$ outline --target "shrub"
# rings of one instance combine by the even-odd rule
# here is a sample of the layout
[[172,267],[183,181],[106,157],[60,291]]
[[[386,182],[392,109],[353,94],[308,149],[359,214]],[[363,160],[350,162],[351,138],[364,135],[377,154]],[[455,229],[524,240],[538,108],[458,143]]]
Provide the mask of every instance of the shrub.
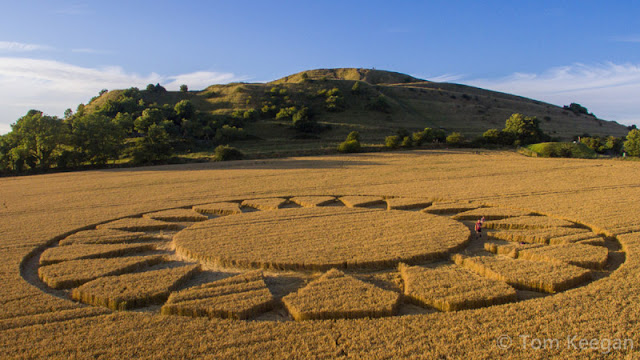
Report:
[[424,143],[430,143],[434,141],[434,133],[433,129],[429,128],[426,128],[422,131],[415,132],[412,134],[412,138],[414,145],[419,146],[423,144]]
[[221,145],[216,147],[214,151],[215,160],[219,161],[240,160],[244,157],[244,154],[237,149],[233,147],[226,145]]
[[461,133],[457,132],[453,132],[448,136],[446,138],[446,143],[452,145],[459,145],[463,143],[464,141],[464,137]]
[[243,114],[243,119],[251,121],[254,121],[258,119],[258,114],[257,110],[253,109],[248,109],[250,110],[246,110]]
[[357,80],[352,87],[351,90],[351,92],[354,94],[359,94],[360,92],[360,84]]
[[407,136],[405,136],[402,141],[401,145],[400,146],[405,148],[412,147],[413,145],[413,143],[411,137]]
[[500,143],[501,131],[497,129],[490,129],[485,132],[484,132],[482,136],[486,143],[491,144],[498,144]]
[[575,114],[588,114],[588,111],[586,107],[584,107],[577,103],[571,103],[568,107],[566,104],[563,108],[571,111]]
[[292,119],[293,115],[297,112],[297,108],[294,106],[291,107],[283,108],[282,107],[276,115],[276,119],[279,120],[288,120]]
[[360,136],[359,132],[355,131],[353,131],[349,133],[346,139],[348,141],[354,140],[356,141],[360,141]]
[[325,129],[313,119],[310,111],[308,107],[304,107],[293,115],[293,128],[301,132],[308,133],[319,132]]
[[337,150],[342,153],[352,153],[359,152],[361,148],[360,142],[356,140],[347,140],[343,142],[338,146]]
[[385,147],[390,148],[396,148],[400,146],[400,137],[396,135],[392,135],[394,136],[387,136],[385,139]]
[[636,129],[632,129],[627,135],[627,139],[624,143],[624,149],[629,155],[634,156],[640,156],[640,130]]

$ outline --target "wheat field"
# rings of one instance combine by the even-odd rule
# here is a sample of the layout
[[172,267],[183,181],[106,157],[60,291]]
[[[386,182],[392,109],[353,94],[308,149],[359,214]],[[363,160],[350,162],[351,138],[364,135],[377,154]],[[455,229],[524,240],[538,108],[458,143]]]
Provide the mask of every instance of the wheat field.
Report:
[[[636,162],[525,158],[513,153],[442,150],[263,160],[65,173],[0,179],[0,269],[4,285],[0,290],[0,358],[7,358],[377,358],[638,358],[640,279],[640,168]],[[404,212],[379,233],[390,239],[401,239],[413,216],[429,216],[426,226],[416,218],[416,229],[429,229],[443,219],[469,225],[451,216],[484,208],[503,215],[535,214],[539,219],[507,217],[501,220],[480,239],[465,239],[446,254],[457,257],[418,258],[410,267],[455,266],[457,270],[441,270],[460,281],[501,281],[515,289],[517,298],[505,291],[508,300],[472,305],[477,308],[443,311],[419,301],[406,299],[405,282],[419,275],[401,274],[398,265],[404,258],[386,249],[394,240],[360,253],[384,260],[371,268],[342,266],[337,272],[323,266],[279,269],[266,266],[262,275],[242,281],[256,285],[255,297],[243,299],[240,289],[218,302],[239,314],[212,311],[204,316],[181,315],[157,305],[168,293],[181,294],[201,288],[235,289],[233,281],[215,285],[263,266],[235,266],[233,261],[203,265],[200,272],[177,274],[164,284],[149,283],[147,273],[170,268],[173,262],[197,263],[174,248],[172,239],[208,223],[232,226],[247,218],[249,234],[262,222],[284,216],[297,219],[304,210],[330,212],[350,220],[339,228],[323,228],[328,235],[379,231],[374,213]],[[337,280],[344,281],[340,290],[368,289],[378,296],[357,298],[386,301],[379,312],[352,314],[334,305],[329,317],[319,310],[305,307],[315,296],[349,306],[350,293],[328,298]],[[86,259],[70,259],[75,256],[52,254],[60,262],[40,266],[41,255],[60,246],[153,244],[153,250]],[[143,308],[116,312],[107,303],[124,284],[154,284],[135,298]],[[637,346],[604,347],[579,349],[566,345],[566,338],[628,340]],[[568,246],[560,244],[581,244],[575,254],[594,270],[564,263],[564,252],[533,250]],[[521,335],[562,341],[561,346],[536,349],[521,344]],[[297,249],[306,257],[304,232],[288,238],[288,254]],[[520,271],[530,275],[542,268],[555,270],[541,283],[552,287],[539,289],[537,276],[517,277]],[[517,258],[506,255],[515,249],[490,251],[489,243],[504,247],[522,242],[540,246],[517,248]],[[592,252],[582,246],[608,250],[607,261],[588,259]],[[443,297],[459,293],[434,289],[435,283],[418,289],[428,295],[440,290]],[[381,199],[361,207],[354,195]],[[496,340],[508,335],[513,341],[509,347],[498,346]],[[297,225],[275,229],[295,235]],[[271,251],[269,262],[286,252]],[[166,305],[182,303],[169,295]],[[215,310],[216,301],[201,306]],[[298,197],[303,206],[293,201],[277,202]],[[533,259],[519,258],[531,250]],[[184,211],[175,209],[195,209],[196,216]],[[80,301],[73,301],[71,294],[75,290]],[[446,240],[450,230],[438,234]],[[234,296],[247,303],[230,301]],[[351,224],[360,218],[365,224]]]

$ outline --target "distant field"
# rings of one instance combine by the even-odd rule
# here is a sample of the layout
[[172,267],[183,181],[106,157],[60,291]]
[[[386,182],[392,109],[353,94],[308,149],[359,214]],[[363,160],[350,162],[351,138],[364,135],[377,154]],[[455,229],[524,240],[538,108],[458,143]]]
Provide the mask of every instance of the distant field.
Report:
[[[0,358],[332,358],[387,358],[410,357],[470,359],[475,358],[636,358],[638,354],[640,251],[640,169],[637,162],[605,160],[530,158],[515,153],[471,150],[423,150],[209,163],[66,173],[0,179],[0,272],[4,285],[0,290]],[[472,231],[474,221],[486,214],[485,231],[479,240]],[[543,349],[536,339],[553,339]],[[585,349],[580,340],[592,341]]]

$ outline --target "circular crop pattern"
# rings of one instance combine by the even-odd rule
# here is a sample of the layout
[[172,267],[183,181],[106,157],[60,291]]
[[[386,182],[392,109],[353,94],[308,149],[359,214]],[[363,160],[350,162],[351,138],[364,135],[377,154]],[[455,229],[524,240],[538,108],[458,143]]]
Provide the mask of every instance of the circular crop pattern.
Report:
[[332,268],[369,268],[392,267],[401,262],[414,262],[437,259],[465,245],[469,239],[470,231],[465,225],[450,218],[415,212],[361,208],[357,209],[328,207],[287,209],[246,213],[234,216],[221,217],[202,222],[181,231],[174,237],[177,253],[210,264],[224,267],[257,268],[285,270],[328,270]]
[[[296,321],[339,318],[381,317],[441,311],[456,311],[507,303],[551,295],[608,275],[621,264],[622,254],[616,239],[602,237],[580,224],[519,209],[490,207],[479,204],[377,196],[332,196],[328,195],[249,199],[196,205],[190,208],[171,209],[110,221],[65,237],[33,258],[36,274],[24,277],[47,292],[88,304],[120,310],[143,309],[165,315],[261,320]],[[484,218],[482,234],[475,233],[474,224]]]

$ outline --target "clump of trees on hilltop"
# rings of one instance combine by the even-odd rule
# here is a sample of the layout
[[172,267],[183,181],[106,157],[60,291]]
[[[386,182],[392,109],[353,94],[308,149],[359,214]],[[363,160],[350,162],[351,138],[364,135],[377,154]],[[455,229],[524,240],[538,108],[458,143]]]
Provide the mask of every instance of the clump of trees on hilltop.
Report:
[[[0,172],[5,173],[44,171],[51,168],[68,169],[86,165],[101,166],[124,157],[130,158],[134,164],[166,162],[175,151],[189,149],[201,142],[212,144],[224,144],[234,140],[248,138],[242,127],[245,119],[241,117],[200,113],[190,100],[181,100],[174,105],[145,102],[145,93],[160,97],[168,91],[159,84],[149,84],[144,92],[136,88],[128,89],[98,105],[94,104],[93,111],[88,111],[86,105],[80,104],[75,113],[68,108],[64,118],[46,115],[37,110],[31,110],[12,125],[11,132],[0,137]],[[107,92],[103,90],[90,103]]]

